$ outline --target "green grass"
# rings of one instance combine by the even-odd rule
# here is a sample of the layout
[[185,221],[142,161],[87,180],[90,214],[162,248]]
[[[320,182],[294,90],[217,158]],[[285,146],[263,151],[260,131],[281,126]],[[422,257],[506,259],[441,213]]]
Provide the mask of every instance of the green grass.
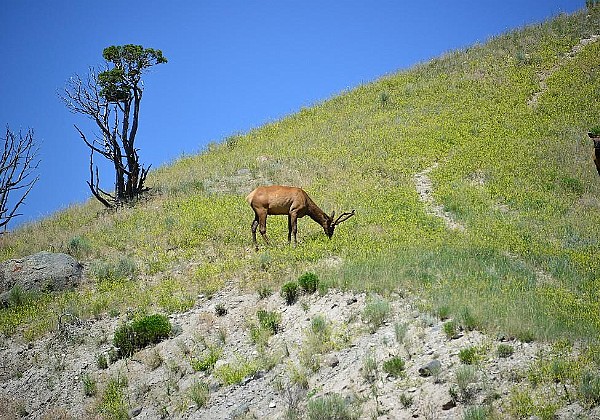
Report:
[[[600,258],[600,183],[590,157],[592,146],[586,132],[600,122],[600,42],[590,43],[572,58],[567,56],[580,39],[600,32],[599,6],[493,38],[484,44],[454,52],[345,92],[287,117],[209,146],[203,153],[182,158],[149,174],[147,182],[155,193],[134,207],[107,214],[94,202],[77,205],[1,236],[0,259],[13,258],[48,249],[73,253],[89,264],[90,282],[76,291],[35,297],[0,310],[0,333],[34,340],[56,326],[55,316],[68,306],[83,318],[97,318],[131,311],[144,313],[157,309],[169,313],[191,309],[199,293],[209,297],[231,280],[253,291],[259,286],[273,290],[309,271],[323,284],[384,295],[403,288],[424,297],[423,309],[433,314],[441,307],[447,317],[463,321],[465,329],[497,330],[517,338],[551,340],[561,337],[594,342],[600,337]],[[250,226],[253,215],[243,196],[263,181],[302,186],[326,212],[355,210],[357,215],[338,227],[331,241],[308,217],[299,221],[299,246],[287,247],[287,220],[283,217],[269,217],[268,228],[272,245],[257,255],[251,248]],[[449,231],[440,219],[427,213],[415,190],[414,175],[437,162],[439,167],[431,172],[434,198],[465,227],[464,231]],[[328,269],[323,262],[334,256],[343,264]],[[547,74],[544,91],[538,75]],[[535,106],[527,103],[540,90]],[[102,266],[115,260],[124,264]]]

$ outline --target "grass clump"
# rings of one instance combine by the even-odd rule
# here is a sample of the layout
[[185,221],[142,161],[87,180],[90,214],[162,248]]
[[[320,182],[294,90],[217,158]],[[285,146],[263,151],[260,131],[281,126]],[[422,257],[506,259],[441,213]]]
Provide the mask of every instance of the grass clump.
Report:
[[141,349],[151,344],[157,343],[169,336],[172,327],[167,317],[160,314],[144,316],[131,322],[118,327],[114,334],[113,343],[117,350],[117,356],[120,358],[129,357],[136,351]]
[[111,262],[103,261],[97,261],[92,264],[90,269],[93,276],[100,282],[106,281],[113,282],[121,281],[129,279],[134,279],[137,272],[137,265],[131,258],[125,257],[121,257],[116,262],[110,261]]
[[307,294],[312,294],[316,292],[318,288],[319,284],[319,279],[317,275],[311,272],[308,272],[301,275],[298,279],[298,284],[303,291]]
[[597,372],[585,371],[582,375],[579,383],[578,390],[580,398],[586,405],[591,407],[600,406],[600,374]]
[[307,409],[307,418],[310,420],[322,420],[326,419],[345,420],[351,420],[358,419],[360,415],[360,411],[356,410],[345,398],[338,394],[333,393],[325,396],[312,399],[308,402]]
[[293,305],[297,301],[298,295],[298,285],[295,281],[291,281],[286,283],[282,286],[280,294],[284,299],[287,305]]
[[89,374],[85,373],[87,374],[82,375],[82,379],[81,377],[83,387],[83,391],[85,396],[88,397],[96,395],[97,391],[97,383],[95,379]]
[[470,406],[465,409],[463,415],[462,420],[484,420],[493,419],[492,411],[490,407],[484,406]]
[[459,334],[459,331],[457,323],[453,320],[452,320],[445,322],[442,327],[445,335],[449,340],[457,338]]
[[258,371],[260,367],[257,361],[253,360],[248,360],[238,357],[238,360],[234,363],[225,364],[214,370],[214,375],[225,385],[231,385],[240,383],[247,377],[253,375]]
[[98,407],[98,411],[104,418],[114,420],[125,420],[129,419],[128,410],[128,406],[124,390],[127,388],[128,383],[127,378],[119,374],[115,377],[111,377],[107,382],[101,397]]
[[387,320],[391,312],[391,307],[389,302],[377,295],[371,295],[368,300],[366,305],[361,315],[364,322],[368,323],[370,332],[373,333]]
[[201,408],[206,405],[210,397],[210,391],[207,382],[194,380],[188,389],[187,392],[188,397],[193,401],[197,408]]
[[212,371],[216,363],[222,355],[222,348],[214,346],[209,346],[207,354],[201,357],[196,358],[192,358],[191,363],[192,367],[195,371],[210,372]]

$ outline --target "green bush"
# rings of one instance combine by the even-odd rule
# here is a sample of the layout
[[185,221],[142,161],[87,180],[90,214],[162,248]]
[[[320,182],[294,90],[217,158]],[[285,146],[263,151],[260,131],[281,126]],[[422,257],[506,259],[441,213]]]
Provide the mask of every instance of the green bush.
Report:
[[473,346],[471,347],[464,348],[459,351],[459,355],[458,355],[460,360],[463,364],[470,365],[474,364],[478,361],[479,357],[478,352],[478,348]]
[[142,317],[130,323],[118,327],[114,334],[113,343],[117,350],[117,358],[130,357],[134,352],[147,346],[147,345],[157,343],[169,336],[172,327],[167,317],[159,314],[155,314]]
[[504,344],[499,344],[497,347],[497,353],[498,357],[505,358],[510,357],[514,352],[514,347],[510,345]]
[[311,272],[308,272],[301,275],[298,279],[298,283],[305,293],[310,294],[315,293],[318,287],[319,283],[319,279],[317,275]]
[[280,330],[281,316],[280,314],[274,311],[258,310],[256,314],[261,327],[269,331],[273,334],[276,334]]
[[395,356],[387,360],[383,363],[383,371],[396,378],[400,378],[403,375],[405,367],[405,363],[403,359],[399,357]]
[[590,129],[589,132],[593,137],[600,137],[600,126],[595,126]]
[[297,283],[293,281],[284,284],[281,289],[281,295],[284,299],[287,305],[293,305],[297,301],[298,287]]
[[87,255],[91,250],[91,246],[89,241],[84,237],[76,236],[71,239],[67,245],[67,252],[77,258],[81,258]]

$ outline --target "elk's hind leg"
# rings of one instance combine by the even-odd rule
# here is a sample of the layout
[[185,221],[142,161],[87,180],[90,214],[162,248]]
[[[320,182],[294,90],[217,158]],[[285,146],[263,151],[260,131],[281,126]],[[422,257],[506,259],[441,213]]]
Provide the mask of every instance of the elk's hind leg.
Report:
[[252,236],[254,247],[255,245],[256,250],[258,250],[258,246],[256,236],[256,231],[259,224],[258,215],[256,214],[254,219],[251,225]]

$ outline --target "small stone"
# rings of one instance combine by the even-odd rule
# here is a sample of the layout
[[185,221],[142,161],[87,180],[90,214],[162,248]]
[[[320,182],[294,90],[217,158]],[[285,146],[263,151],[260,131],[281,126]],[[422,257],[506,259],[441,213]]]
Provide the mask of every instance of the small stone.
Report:
[[334,355],[329,355],[325,357],[323,361],[324,365],[331,367],[335,367],[335,366],[339,365],[339,358]]
[[448,401],[442,405],[442,410],[449,410],[455,407],[456,407],[456,403],[454,400],[450,400]]
[[425,377],[431,376],[435,373],[439,372],[441,368],[441,363],[437,360],[435,359],[418,369],[419,375]]
[[130,410],[129,413],[129,417],[135,417],[139,415],[142,411],[142,406],[139,406],[135,408]]
[[271,400],[270,404],[269,402],[269,408],[274,409],[272,408],[276,408],[276,404],[274,400]]

